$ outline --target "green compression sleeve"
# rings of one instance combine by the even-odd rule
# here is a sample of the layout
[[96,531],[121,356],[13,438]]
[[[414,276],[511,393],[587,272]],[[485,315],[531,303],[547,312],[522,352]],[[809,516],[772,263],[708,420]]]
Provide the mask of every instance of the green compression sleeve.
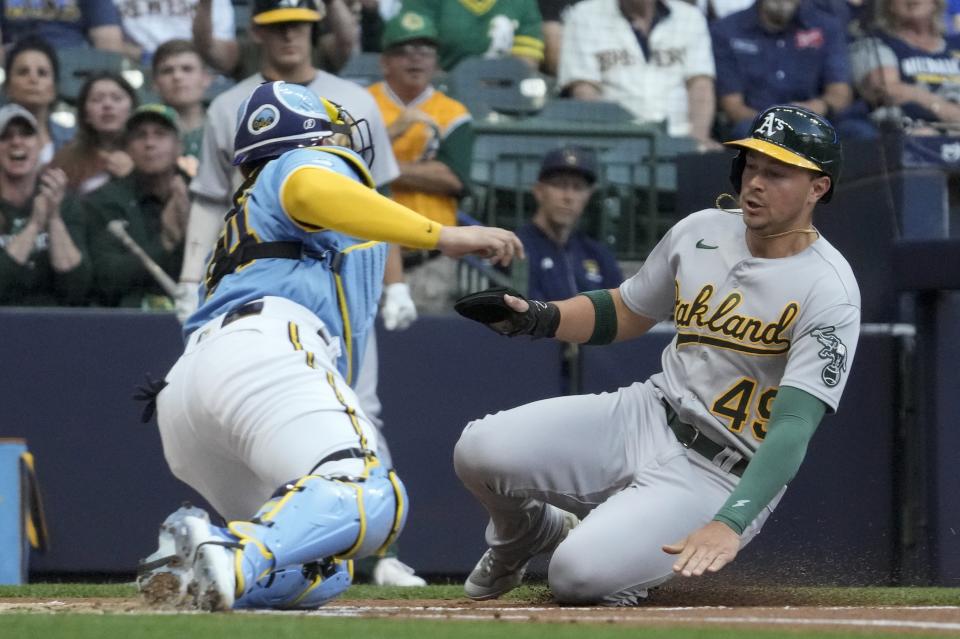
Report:
[[603,345],[612,343],[616,338],[618,331],[616,308],[610,291],[605,289],[584,292],[579,294],[589,298],[594,306],[595,314],[595,326],[592,334],[586,345]]
[[766,438],[758,448],[736,488],[714,518],[741,534],[757,516],[796,474],[805,456],[808,445],[827,408],[821,400],[806,392],[789,386],[781,386],[779,390],[771,412]]

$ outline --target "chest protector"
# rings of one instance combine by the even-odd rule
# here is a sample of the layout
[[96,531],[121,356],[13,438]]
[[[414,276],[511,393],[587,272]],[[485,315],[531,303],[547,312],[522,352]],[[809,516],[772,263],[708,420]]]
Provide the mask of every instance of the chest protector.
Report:
[[245,210],[249,193],[254,187],[260,168],[252,173],[238,190],[232,207],[225,217],[225,231],[221,233],[208,264],[205,279],[206,298],[211,299],[222,279],[258,259],[316,260],[322,263],[330,274],[329,287],[325,293],[335,303],[319,306],[309,300],[292,299],[315,312],[333,332],[340,332],[346,356],[337,364],[348,383],[353,383],[379,303],[386,260],[387,245],[381,242],[360,242],[336,232],[326,233],[330,240],[325,246],[309,246],[300,240],[258,241],[254,233],[249,232]]

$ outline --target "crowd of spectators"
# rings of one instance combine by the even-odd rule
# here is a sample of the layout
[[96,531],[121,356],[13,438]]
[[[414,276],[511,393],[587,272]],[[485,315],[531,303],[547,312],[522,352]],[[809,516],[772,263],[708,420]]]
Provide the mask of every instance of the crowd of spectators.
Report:
[[856,42],[852,50],[854,80],[860,93],[878,120],[898,120],[905,117],[918,124],[922,132],[931,132],[923,123],[960,123],[960,34],[944,34],[944,0],[876,0],[876,27],[868,32],[868,36]]
[[[0,125],[0,304],[118,305],[165,309],[171,302],[105,228],[110,219],[124,219],[132,236],[176,279],[193,283],[200,277],[208,241],[241,178],[229,164],[236,107],[254,85],[267,79],[303,83],[375,125],[374,179],[396,200],[442,223],[455,223],[465,195],[469,195],[475,129],[467,106],[436,88],[436,80],[468,57],[517,57],[549,79],[554,96],[619,103],[638,122],[660,124],[667,135],[693,139],[700,150],[717,149],[721,140],[744,136],[755,114],[774,103],[800,104],[834,120],[844,137],[869,139],[889,125],[917,134],[938,133],[960,124],[960,3],[941,0],[424,0],[184,0],[174,3],[131,0],[5,0],[0,17],[4,77]],[[597,179],[576,166],[569,172],[537,179],[527,241],[562,252],[531,266],[531,282],[544,264],[558,265],[588,244],[575,228]],[[63,56],[78,46],[115,52],[145,71],[153,103],[137,108],[141,96],[120,72],[91,72],[69,106],[57,96]],[[455,290],[455,263],[426,252],[396,250],[390,265],[403,264],[415,301],[426,312],[444,310]],[[336,75],[359,52],[379,53],[382,80],[365,88]],[[566,278],[582,289],[608,279],[605,267]],[[564,210],[580,209],[562,230],[549,214],[553,200]],[[211,87],[234,85],[211,101]],[[392,265],[389,285],[404,279]]]

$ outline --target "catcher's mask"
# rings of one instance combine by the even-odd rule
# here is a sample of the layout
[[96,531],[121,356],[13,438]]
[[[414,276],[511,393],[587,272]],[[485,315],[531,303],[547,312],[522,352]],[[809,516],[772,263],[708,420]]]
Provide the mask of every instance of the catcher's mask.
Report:
[[732,161],[730,179],[736,192],[740,192],[747,151],[753,150],[788,164],[812,170],[831,177],[830,188],[820,201],[829,202],[840,174],[842,159],[842,149],[836,130],[825,118],[805,108],[789,105],[775,105],[758,114],[752,125],[751,137],[724,143],[739,148],[738,154]]
[[[369,124],[365,119],[356,120],[344,108],[329,100],[319,97],[306,87],[281,81],[262,83],[239,107],[236,133],[234,143],[235,150],[233,164],[238,165],[277,157],[294,148],[327,145],[333,145],[352,150],[364,161],[363,173],[367,173],[374,158],[374,149]],[[362,176],[367,183],[368,176]]]

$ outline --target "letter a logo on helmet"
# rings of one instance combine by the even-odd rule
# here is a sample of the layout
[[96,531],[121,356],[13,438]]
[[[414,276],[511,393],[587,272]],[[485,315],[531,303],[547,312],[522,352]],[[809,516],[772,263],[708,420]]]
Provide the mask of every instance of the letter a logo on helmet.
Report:
[[836,130],[825,118],[807,109],[791,105],[775,105],[758,114],[753,123],[751,137],[724,143],[729,146],[739,147],[740,151],[732,163],[730,178],[735,190],[739,193],[748,150],[758,152],[790,165],[797,166],[824,174],[831,178],[831,187],[820,201],[829,202],[839,177],[842,160],[842,150]]
[[755,133],[768,136],[773,136],[776,130],[779,130],[783,128],[783,122],[778,120],[775,113],[772,112],[767,114],[760,126],[756,129]]

